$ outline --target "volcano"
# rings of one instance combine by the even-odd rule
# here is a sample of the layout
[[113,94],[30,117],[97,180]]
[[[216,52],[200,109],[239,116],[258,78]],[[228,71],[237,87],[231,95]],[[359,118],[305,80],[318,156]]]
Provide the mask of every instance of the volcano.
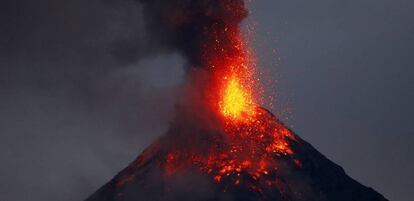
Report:
[[216,127],[210,127],[206,129],[206,125],[200,125],[197,120],[189,120],[183,114],[179,121],[173,123],[166,135],[162,137],[148,148],[133,162],[110,181],[89,197],[86,201],[231,201],[387,201],[384,197],[372,189],[362,185],[348,176],[341,167],[330,161],[309,144],[291,131],[273,115],[265,109],[257,108],[257,121],[237,126],[237,130],[221,130]]
[[386,201],[384,197],[373,190],[360,184],[345,174],[343,169],[329,160],[285,126],[277,117],[262,107],[264,96],[256,66],[255,58],[240,28],[240,24],[248,14],[244,0],[140,0],[149,32],[154,36],[154,40],[165,48],[180,52],[188,61],[189,71],[181,99],[177,103],[177,109],[168,131],[159,139],[142,153],[138,158],[85,201]]

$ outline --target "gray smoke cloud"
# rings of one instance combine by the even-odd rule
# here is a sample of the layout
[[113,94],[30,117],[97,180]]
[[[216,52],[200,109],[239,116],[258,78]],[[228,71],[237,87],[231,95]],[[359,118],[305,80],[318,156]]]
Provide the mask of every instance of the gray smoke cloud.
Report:
[[19,1],[0,1],[0,157],[2,162],[0,178],[3,182],[0,186],[0,200],[20,201],[27,200],[82,200],[104,183],[136,157],[138,153],[166,129],[173,109],[175,97],[184,76],[182,67],[185,62],[180,54],[163,54],[164,50],[152,42],[142,20],[141,5],[134,1],[65,1],[61,0]]

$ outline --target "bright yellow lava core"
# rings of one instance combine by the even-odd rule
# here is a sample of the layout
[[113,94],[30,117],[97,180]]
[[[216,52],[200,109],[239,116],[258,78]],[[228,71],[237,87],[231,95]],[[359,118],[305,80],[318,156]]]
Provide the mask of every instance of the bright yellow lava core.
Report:
[[230,117],[234,119],[240,119],[246,117],[250,115],[254,112],[253,103],[253,99],[251,93],[246,89],[242,85],[237,77],[238,76],[233,75],[228,81],[226,86],[224,92],[220,106],[222,114],[227,117]]

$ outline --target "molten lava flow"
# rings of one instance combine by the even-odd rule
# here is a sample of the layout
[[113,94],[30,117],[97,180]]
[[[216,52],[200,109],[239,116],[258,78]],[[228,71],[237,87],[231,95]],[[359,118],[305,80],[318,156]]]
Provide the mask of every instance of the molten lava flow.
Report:
[[[264,186],[270,186],[277,183],[279,164],[283,160],[291,162],[295,166],[300,166],[300,161],[294,157],[294,153],[288,142],[297,141],[292,132],[288,129],[267,111],[259,107],[253,107],[254,115],[245,120],[241,119],[224,118],[224,131],[223,135],[215,136],[210,136],[206,133],[206,139],[199,144],[195,143],[190,147],[176,147],[169,151],[165,157],[164,166],[166,175],[169,176],[184,172],[195,167],[207,174],[211,176],[211,179],[226,186],[229,185],[245,185],[255,191],[261,191]],[[186,139],[191,141],[195,139]]]

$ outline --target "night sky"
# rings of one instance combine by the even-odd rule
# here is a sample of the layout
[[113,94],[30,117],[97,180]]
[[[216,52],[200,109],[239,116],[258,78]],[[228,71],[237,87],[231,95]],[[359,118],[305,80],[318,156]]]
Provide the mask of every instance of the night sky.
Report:
[[[165,131],[173,114],[174,101],[185,77],[184,60],[179,54],[157,47],[150,39],[143,23],[139,4],[132,0],[69,0],[1,0],[0,5],[0,173],[0,200],[10,201],[83,200],[138,156],[141,151]],[[350,0],[346,1],[334,0],[258,0],[249,4],[251,15],[244,25],[255,26],[253,45],[262,68],[275,82],[275,86],[267,88],[268,93],[276,95],[274,112],[297,133],[330,159],[342,166],[349,175],[365,185],[372,187],[390,200],[411,201],[414,196],[412,189],[414,185],[414,129],[412,125],[414,108],[414,2],[407,0]]]

